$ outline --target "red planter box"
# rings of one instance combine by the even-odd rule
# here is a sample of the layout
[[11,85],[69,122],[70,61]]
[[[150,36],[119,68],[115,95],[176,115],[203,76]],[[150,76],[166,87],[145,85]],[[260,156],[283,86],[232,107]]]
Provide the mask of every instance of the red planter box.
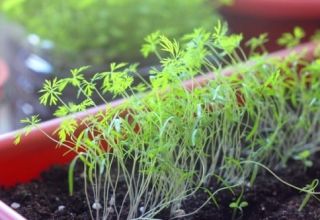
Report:
[[221,12],[229,24],[230,30],[237,33],[243,33],[247,40],[253,37],[265,32],[269,33],[269,42],[267,46],[270,52],[281,48],[274,42],[285,32],[290,32],[296,26],[301,26],[306,32],[307,36],[311,36],[315,31],[315,30],[320,28],[320,0],[234,0],[233,6],[221,8]]
[[[22,138],[20,145],[14,145],[14,140],[17,132],[11,132],[6,134],[0,135],[0,186],[8,186],[27,181],[38,176],[42,171],[55,164],[63,164],[67,163],[75,156],[71,154],[63,155],[66,151],[63,147],[59,148],[56,147],[56,143],[50,140],[42,133],[38,130],[34,130],[27,136]],[[210,73],[196,78],[192,81],[187,81],[183,84],[188,88],[198,87],[204,84],[209,80],[214,79],[214,73]],[[43,131],[45,131],[50,134],[58,128],[62,120],[60,117],[59,118],[44,122],[39,125]],[[307,50],[306,58],[311,59],[315,48],[315,43],[307,43],[295,48],[296,51]],[[80,120],[88,115],[91,115],[104,110],[104,106],[99,107],[86,110],[88,111],[78,113],[74,116]],[[270,54],[270,56],[285,57],[290,50],[283,50]],[[223,73],[226,75],[232,74],[232,68],[226,68]],[[118,100],[111,103],[112,106],[117,106],[124,100]]]
[[[14,145],[14,140],[17,132],[13,132],[2,135],[0,135],[0,186],[10,186],[19,183],[25,182],[37,177],[43,171],[56,164],[66,164],[71,161],[74,155],[70,153],[66,155],[63,154],[67,151],[63,147],[57,148],[55,142],[51,141],[39,130],[34,130],[27,136],[22,138],[21,143],[17,146]],[[214,73],[208,73],[207,75],[198,77],[191,81],[184,82],[184,86],[189,89],[204,85],[206,82],[215,78]],[[60,117],[40,124],[41,129],[50,134],[57,129],[62,120]],[[306,59],[312,59],[315,47],[315,43],[307,43],[295,48],[296,51],[306,51]],[[90,109],[86,111],[75,114],[76,118],[81,119],[89,115],[95,114],[100,111],[104,111],[104,106]],[[287,56],[290,50],[283,50],[269,55],[275,57],[283,57]],[[0,217],[12,212],[0,204]],[[232,67],[224,70],[223,73],[225,76],[232,74]],[[113,107],[117,106],[123,102],[123,100],[118,100],[111,103]],[[18,218],[11,217],[5,220],[13,220]],[[250,65],[249,61],[246,65]]]

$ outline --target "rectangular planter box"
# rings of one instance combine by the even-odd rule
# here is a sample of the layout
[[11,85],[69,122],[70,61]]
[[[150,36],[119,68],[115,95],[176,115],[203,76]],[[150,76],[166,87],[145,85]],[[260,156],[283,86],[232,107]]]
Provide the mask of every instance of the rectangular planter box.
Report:
[[[22,138],[21,143],[17,146],[14,145],[14,140],[18,131],[0,135],[0,185],[6,187],[29,181],[37,177],[45,170],[54,165],[61,164],[66,164],[71,161],[75,155],[70,153],[66,155],[63,154],[67,151],[63,147],[57,148],[56,143],[47,138],[40,130],[34,130],[27,136]],[[210,80],[213,80],[215,77],[213,73],[208,73],[207,75],[198,77],[191,81],[184,82],[184,86],[192,91],[192,88],[201,86]],[[316,47],[316,43],[307,43],[299,46],[294,49],[297,53],[305,51],[305,59],[312,60],[314,51]],[[50,134],[57,129],[62,121],[61,117],[39,124],[40,128]],[[100,107],[89,109],[86,111],[75,114],[75,117],[80,120],[86,116],[95,114],[100,111],[104,111],[104,106],[98,106]],[[283,50],[268,55],[271,57],[286,57],[291,50]],[[12,212],[10,210],[6,210],[6,206],[0,206],[0,217]],[[230,67],[221,72],[227,76],[233,73],[232,67]],[[118,100],[111,103],[111,107],[114,107],[122,103],[125,100]],[[19,219],[13,217],[9,220]],[[251,65],[249,61],[246,65]]]

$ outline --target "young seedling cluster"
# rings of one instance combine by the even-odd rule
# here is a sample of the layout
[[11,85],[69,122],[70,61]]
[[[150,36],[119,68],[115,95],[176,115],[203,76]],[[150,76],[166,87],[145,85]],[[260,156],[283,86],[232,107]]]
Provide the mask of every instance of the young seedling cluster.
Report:
[[[150,71],[150,80],[134,83],[134,75],[139,76],[137,66],[124,63],[111,63],[109,71],[96,73],[88,82],[81,72],[88,67],[72,70],[69,77],[45,82],[40,100],[41,104],[58,106],[54,115],[65,118],[54,134],[45,134],[59,145],[77,153],[77,156],[70,166],[69,179],[71,193],[73,189],[73,171],[76,161],[84,163],[85,189],[92,219],[153,219],[164,209],[170,209],[171,219],[193,214],[193,210],[183,210],[183,202],[200,190],[208,192],[208,201],[213,200],[216,194],[224,190],[242,189],[249,181],[252,185],[259,170],[269,170],[286,164],[289,158],[303,161],[302,165],[310,166],[309,155],[317,151],[320,139],[320,95],[319,86],[320,60],[315,53],[314,61],[304,60],[304,51],[297,53],[293,52],[285,58],[267,58],[265,48],[266,34],[251,40],[247,43],[253,55],[248,59],[240,46],[243,36],[234,34],[228,36],[226,25],[219,23],[211,33],[198,29],[183,38],[182,42],[171,40],[157,32],[148,36],[142,50],[144,57],[154,53],[160,60],[161,68],[155,68]],[[78,121],[71,113],[97,106],[92,98],[96,94],[105,104],[105,110]],[[64,89],[68,86],[73,86],[78,92],[78,103],[66,103],[62,100]],[[112,107],[103,99],[106,94],[127,98],[124,103],[116,107]],[[289,46],[296,45],[301,36],[300,29],[294,35],[286,34],[280,42]],[[234,216],[248,205],[241,195],[229,205],[234,211]],[[301,207],[302,209],[310,196],[318,195],[315,190],[316,181],[302,189],[296,188],[308,194]],[[213,71],[216,80],[209,80],[200,87],[195,78]],[[38,120],[36,116],[23,121],[28,123],[27,132],[33,127],[37,127]],[[233,75],[226,77],[222,69],[227,66],[232,66]],[[213,191],[210,187],[213,182],[220,186]],[[191,88],[182,83],[186,80],[191,80]],[[249,59],[253,60],[248,64],[242,64]],[[130,208],[124,211],[125,206]]]

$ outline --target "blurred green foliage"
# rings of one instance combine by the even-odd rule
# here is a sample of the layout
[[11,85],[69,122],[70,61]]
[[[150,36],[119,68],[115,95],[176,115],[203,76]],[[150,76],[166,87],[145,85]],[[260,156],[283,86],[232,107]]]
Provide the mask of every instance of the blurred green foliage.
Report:
[[59,58],[67,56],[67,62],[72,62],[77,65],[86,64],[100,64],[112,61],[141,61],[141,55],[136,53],[143,41],[144,37],[148,34],[157,30],[169,37],[179,38],[184,33],[192,31],[195,28],[200,26],[206,29],[212,27],[217,19],[217,15],[214,10],[213,4],[206,0],[2,0],[0,4],[1,11],[10,19],[22,24],[29,32],[37,34],[42,38],[52,40],[56,46],[56,54]]

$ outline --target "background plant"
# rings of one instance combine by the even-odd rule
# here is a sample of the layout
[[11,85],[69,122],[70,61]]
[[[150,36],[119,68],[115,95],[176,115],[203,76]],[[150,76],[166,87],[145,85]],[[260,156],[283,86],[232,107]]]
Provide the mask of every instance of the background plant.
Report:
[[200,25],[205,28],[210,28],[216,21],[217,15],[214,9],[204,0],[192,0],[188,1],[178,0],[169,1],[141,0],[136,1],[126,0],[70,0],[66,1],[60,0],[56,1],[44,0],[46,1],[30,0],[5,0],[0,3],[0,10],[9,18],[25,26],[29,32],[37,34],[42,38],[51,40],[55,43],[56,51],[60,57],[56,57],[55,62],[66,60],[70,63],[63,63],[67,68],[74,67],[85,64],[105,64],[111,61],[133,61],[142,60],[138,50],[143,41],[144,36],[154,31],[159,30],[168,36],[178,38],[187,32]]

